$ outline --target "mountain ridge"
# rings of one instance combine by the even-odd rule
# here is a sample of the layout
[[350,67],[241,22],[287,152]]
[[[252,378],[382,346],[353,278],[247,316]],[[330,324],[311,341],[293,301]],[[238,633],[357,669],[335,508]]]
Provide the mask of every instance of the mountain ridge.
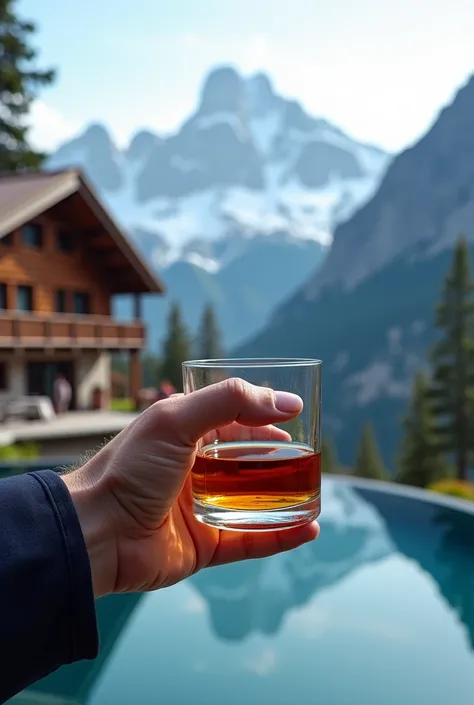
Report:
[[[275,306],[292,293],[324,259],[334,226],[353,213],[375,191],[391,156],[376,147],[361,145],[325,119],[309,116],[297,101],[277,95],[269,78],[261,73],[245,79],[232,67],[217,67],[205,79],[197,107],[174,134],[162,136],[140,129],[123,149],[118,148],[105,126],[95,123],[77,137],[62,145],[47,161],[47,170],[74,166],[82,168],[112,214],[168,285],[168,300],[180,299],[186,322],[194,335],[202,309],[210,302],[217,308],[227,348],[257,332]],[[168,302],[151,304],[146,308],[152,343],[164,335]],[[249,266],[254,280],[241,288],[247,305],[238,308],[239,289],[232,282],[233,302],[228,292],[225,275],[233,260],[242,261],[241,282],[247,282]],[[251,259],[258,255],[266,277],[261,277]],[[116,309],[120,317],[127,315],[127,305],[119,302]],[[187,265],[187,277],[175,267]],[[198,279],[202,288],[190,284]],[[272,282],[264,288],[263,279]]]
[[396,459],[402,415],[406,409],[411,382],[415,372],[426,367],[426,354],[435,337],[434,310],[441,291],[442,280],[450,264],[452,247],[461,233],[468,237],[473,252],[474,230],[474,137],[471,126],[474,115],[474,81],[472,77],[459,91],[450,105],[441,110],[437,120],[419,142],[395,157],[373,198],[360,208],[353,217],[336,228],[332,248],[322,267],[275,311],[266,326],[255,336],[233,351],[236,356],[297,355],[322,358],[323,364],[326,433],[334,436],[343,463],[349,465],[353,462],[362,427],[367,419],[372,422],[386,462],[392,469]]
[[[354,211],[375,188],[391,157],[378,147],[357,142],[327,120],[308,115],[297,101],[277,95],[269,78],[260,72],[245,80],[234,68],[223,66],[211,71],[203,85],[197,108],[175,133],[165,137],[148,130],[138,130],[123,149],[119,149],[104,124],[94,123],[75,139],[62,144],[46,163],[48,170],[72,165],[82,167],[121,225],[132,234],[137,230],[147,230],[168,242],[176,259],[180,259],[180,247],[193,240],[212,240],[234,230],[247,234],[270,234],[284,230],[295,237],[312,239],[326,246],[330,242],[333,225]],[[156,267],[171,263],[171,254],[163,264],[158,254]]]

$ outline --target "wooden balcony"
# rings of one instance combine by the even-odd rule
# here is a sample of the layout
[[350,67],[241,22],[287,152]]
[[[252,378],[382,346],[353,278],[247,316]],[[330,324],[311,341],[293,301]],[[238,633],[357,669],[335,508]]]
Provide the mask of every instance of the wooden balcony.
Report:
[[9,311],[0,313],[0,349],[29,348],[69,348],[115,350],[140,349],[144,348],[146,341],[145,326],[140,322],[119,322],[109,317],[88,315],[81,316],[68,314],[55,314],[48,317],[42,314]]

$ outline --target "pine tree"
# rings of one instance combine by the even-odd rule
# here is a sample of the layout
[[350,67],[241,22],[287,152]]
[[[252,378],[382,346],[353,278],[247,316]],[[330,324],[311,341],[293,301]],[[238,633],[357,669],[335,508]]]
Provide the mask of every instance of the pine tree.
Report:
[[429,394],[429,385],[426,376],[420,372],[415,377],[413,384],[409,411],[403,421],[404,434],[401,445],[401,451],[398,463],[396,481],[405,484],[420,487],[425,487],[449,474],[448,464],[440,453],[436,440],[432,404]]
[[333,474],[339,472],[339,465],[337,457],[337,453],[332,439],[328,438],[323,438],[321,446],[321,467],[323,472],[327,474]]
[[444,281],[441,301],[437,308],[436,317],[436,324],[443,336],[432,349],[431,357],[433,365],[432,382],[430,393],[432,399],[440,450],[453,456],[457,477],[463,480],[467,479],[469,465],[474,449],[474,290],[471,277],[468,244],[463,237],[456,246],[451,267]]
[[201,359],[217,359],[222,357],[221,335],[217,323],[214,310],[211,304],[208,304],[204,310],[203,313],[197,339],[197,357]]
[[25,120],[29,113],[32,102],[36,97],[39,88],[49,84],[54,80],[54,70],[39,70],[35,64],[37,53],[30,44],[31,37],[36,31],[35,25],[28,21],[20,20],[15,11],[17,0],[0,0],[0,172],[15,172],[27,169],[36,169],[40,167],[44,155],[31,149],[27,140],[28,127]]
[[173,303],[170,310],[168,321],[168,329],[166,338],[164,342],[163,349],[161,369],[161,379],[170,381],[178,391],[183,391],[182,370],[182,362],[190,358],[190,343],[187,331],[182,319],[180,307],[177,303]]
[[376,441],[372,426],[368,421],[363,427],[361,439],[356,458],[354,469],[354,476],[379,480],[386,480],[388,477]]

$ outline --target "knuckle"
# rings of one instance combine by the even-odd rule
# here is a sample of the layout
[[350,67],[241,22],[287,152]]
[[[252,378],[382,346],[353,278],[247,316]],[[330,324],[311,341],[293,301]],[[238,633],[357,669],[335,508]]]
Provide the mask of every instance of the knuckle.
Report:
[[244,380],[240,378],[231,378],[225,381],[226,388],[228,391],[230,397],[238,404],[247,402],[251,396],[250,385]]
[[168,429],[172,429],[175,422],[176,415],[173,410],[173,403],[170,404],[170,399],[165,399],[156,402],[147,409],[145,413],[148,415],[148,419],[153,425]]

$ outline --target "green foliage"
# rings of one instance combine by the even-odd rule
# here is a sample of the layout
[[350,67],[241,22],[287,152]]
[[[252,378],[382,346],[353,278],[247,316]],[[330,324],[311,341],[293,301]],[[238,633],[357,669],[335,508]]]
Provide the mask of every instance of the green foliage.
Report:
[[443,494],[457,497],[474,501],[474,484],[465,481],[453,479],[445,479],[428,485],[427,489]]
[[321,447],[321,460],[322,472],[329,474],[333,474],[340,471],[336,449],[332,439],[328,438],[324,438]]
[[11,460],[20,460],[27,459],[34,460],[39,457],[39,453],[37,445],[33,442],[28,442],[26,443],[17,443],[0,447],[0,461],[3,462]]
[[37,53],[30,44],[32,35],[37,31],[35,25],[28,21],[20,20],[16,13],[17,0],[0,0],[0,172],[16,172],[28,169],[36,169],[40,167],[44,156],[29,147],[27,139],[28,128],[26,122],[32,101],[36,98],[38,89],[54,81],[54,71],[50,70],[43,71],[37,68],[35,62]]
[[199,359],[217,359],[223,357],[223,351],[221,343],[221,335],[218,327],[214,310],[210,303],[204,309],[198,333],[196,344],[196,354]]
[[353,475],[357,477],[367,478],[379,480],[385,480],[389,478],[385,469],[382,458],[379,451],[371,423],[367,422],[363,427],[362,434],[356,458]]
[[185,326],[183,322],[179,305],[175,302],[171,307],[168,322],[168,329],[166,338],[163,346],[163,350],[161,370],[161,379],[170,381],[178,391],[183,391],[182,368],[182,362],[190,358],[190,340]]
[[467,479],[469,463],[474,451],[474,289],[471,277],[468,246],[466,240],[462,238],[456,246],[451,266],[445,278],[440,302],[436,312],[436,325],[441,332],[441,337],[432,349],[431,356],[433,366],[432,383],[430,394],[433,400],[433,409],[436,421],[436,432],[441,450],[453,456],[458,479]]
[[133,399],[128,398],[113,398],[110,403],[110,409],[114,411],[127,412],[134,411],[135,407]]
[[39,456],[39,451],[37,445],[33,442],[17,443],[5,446],[0,446],[0,463],[4,464],[8,466],[6,470],[0,470],[0,477],[6,477],[16,475],[27,471],[27,467],[21,461],[28,460],[36,460]]
[[415,377],[412,388],[411,402],[408,412],[403,421],[404,434],[401,445],[401,450],[398,462],[396,481],[405,484],[419,487],[423,487],[449,475],[449,466],[441,454],[437,443],[431,399],[429,395],[429,384],[425,375],[420,372]]

